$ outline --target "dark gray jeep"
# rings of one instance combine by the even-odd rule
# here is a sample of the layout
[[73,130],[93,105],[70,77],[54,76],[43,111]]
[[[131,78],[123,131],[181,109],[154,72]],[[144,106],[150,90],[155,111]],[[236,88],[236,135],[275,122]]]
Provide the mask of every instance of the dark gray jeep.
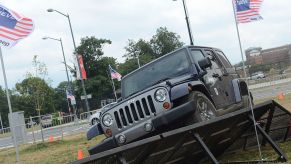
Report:
[[151,62],[123,77],[122,82],[122,100],[117,103],[109,109],[102,112],[100,123],[90,129],[87,134],[87,138],[90,139],[98,135],[103,134],[108,138],[94,147],[90,148],[89,153],[93,154],[117,147],[164,131],[176,128],[197,122],[206,121],[219,116],[248,106],[248,90],[246,82],[240,78],[222,51],[216,48],[193,46],[187,46],[170,53]]

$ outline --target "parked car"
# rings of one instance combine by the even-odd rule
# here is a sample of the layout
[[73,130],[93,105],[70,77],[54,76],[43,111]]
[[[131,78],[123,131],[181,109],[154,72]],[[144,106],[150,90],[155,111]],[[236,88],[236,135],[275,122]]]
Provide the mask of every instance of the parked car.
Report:
[[90,122],[89,121],[90,125],[95,125],[100,122],[100,118],[101,112],[108,109],[114,105],[115,104],[117,103],[115,102],[108,104],[102,107],[100,111],[98,111],[90,116],[90,120],[89,118]]
[[37,123],[35,121],[31,121],[27,123],[26,124],[26,128],[31,128],[31,126],[35,126]]
[[41,125],[44,129],[45,128],[52,126],[52,115],[48,114],[50,115],[47,115],[41,116]]
[[287,74],[291,73],[291,69],[287,69],[282,72],[283,74]]
[[255,80],[265,78],[265,74],[262,72],[257,72],[252,74],[250,79]]

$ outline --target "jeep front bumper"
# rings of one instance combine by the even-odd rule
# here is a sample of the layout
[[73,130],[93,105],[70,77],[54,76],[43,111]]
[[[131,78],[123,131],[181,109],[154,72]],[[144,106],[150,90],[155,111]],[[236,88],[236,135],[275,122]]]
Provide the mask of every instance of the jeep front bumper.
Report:
[[[195,108],[194,107],[194,101],[192,100],[177,107],[173,108],[170,110],[162,113],[153,119],[147,120],[148,121],[142,123],[115,136],[105,139],[104,141],[93,147],[92,147],[88,150],[90,155],[96,154],[107,150],[115,148],[124,144],[130,143],[131,142],[148,134],[150,133],[146,131],[145,132],[144,125],[147,123],[151,123],[153,126],[153,130],[150,132],[152,132],[158,129],[162,129],[164,127],[169,125],[173,122],[190,114],[194,112]],[[118,144],[117,137],[121,135],[121,134],[125,136],[126,138],[126,142],[122,144]]]

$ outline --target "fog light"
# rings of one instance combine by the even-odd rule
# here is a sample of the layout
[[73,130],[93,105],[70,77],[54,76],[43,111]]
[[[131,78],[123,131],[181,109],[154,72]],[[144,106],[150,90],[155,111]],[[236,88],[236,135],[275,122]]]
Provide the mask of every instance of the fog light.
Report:
[[148,132],[152,131],[153,126],[152,125],[151,123],[146,123],[144,126],[146,132]]
[[108,136],[106,137],[111,137],[112,136],[112,132],[111,129],[106,129],[105,134]]
[[169,102],[167,102],[163,103],[164,110],[165,109],[169,109],[171,106]]
[[118,135],[118,142],[122,144],[126,142],[126,137],[124,135],[120,135],[119,137]]

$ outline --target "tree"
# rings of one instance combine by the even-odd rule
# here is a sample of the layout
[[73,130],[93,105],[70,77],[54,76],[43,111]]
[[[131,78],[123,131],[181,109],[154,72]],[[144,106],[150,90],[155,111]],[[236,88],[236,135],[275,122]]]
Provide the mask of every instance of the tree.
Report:
[[34,110],[42,111],[44,112],[42,113],[50,113],[55,111],[55,109],[52,97],[53,95],[53,89],[48,85],[49,83],[49,79],[46,79],[47,73],[47,69],[45,64],[39,61],[38,57],[36,54],[33,58],[32,64],[34,69],[33,72],[29,72],[26,74],[26,78],[20,83],[16,83],[16,91],[22,96],[18,98],[18,104],[20,109],[21,109],[21,105],[26,105],[26,106],[25,110],[26,114],[32,115],[36,114]]
[[16,108],[22,109],[29,115],[35,115],[36,113],[35,109],[36,110],[42,111],[43,114],[48,113],[55,112],[54,104],[52,98],[54,93],[52,88],[48,86],[48,84],[42,79],[38,77],[28,77],[21,82],[16,84],[16,89],[19,93],[21,95],[18,99],[17,103]]
[[[110,98],[114,98],[111,85],[110,77],[108,73],[108,65],[111,65],[114,69],[117,66],[116,59],[111,57],[103,57],[104,53],[103,50],[103,46],[107,44],[111,44],[111,41],[106,39],[98,39],[93,36],[89,37],[82,38],[79,46],[77,47],[76,52],[83,55],[83,59],[84,65],[87,75],[87,79],[84,81],[87,94],[91,94],[92,98],[89,101],[91,109],[99,108],[100,100]],[[80,103],[79,97],[84,94],[83,93],[80,82],[76,81],[75,83],[77,83],[75,92],[77,99]],[[120,84],[117,83],[116,87],[119,87]]]
[[173,32],[168,31],[166,27],[162,27],[158,28],[155,35],[154,35],[150,41],[152,48],[156,57],[159,57],[164,55],[174,50],[183,46],[184,44],[184,43],[180,41],[180,36]]
[[97,61],[101,59],[104,53],[103,50],[103,46],[106,44],[111,44],[111,41],[107,39],[98,39],[93,36],[90,37],[86,36],[88,37],[82,38],[81,39],[80,47],[79,45],[76,49],[77,54],[81,54],[83,57],[84,67],[86,71],[88,79],[95,76],[98,75]]
[[139,39],[137,42],[133,40],[129,40],[128,44],[125,48],[126,52],[123,57],[127,58],[126,59],[124,63],[120,64],[120,67],[121,71],[124,75],[138,68],[137,59],[138,56],[140,63],[140,65],[143,65],[151,61],[183,46],[185,44],[184,43],[180,41],[180,36],[173,32],[168,31],[166,27],[161,27],[159,28],[158,28],[155,35],[154,34],[150,40],[151,41],[146,41],[143,39]]
[[152,47],[150,43],[142,39],[139,39],[136,43],[134,40],[129,40],[128,43],[129,44],[125,47],[126,53],[127,54],[123,55],[124,58],[125,56],[127,60],[130,59],[136,58],[138,56],[142,56],[146,55],[150,56],[154,54]]
[[68,107],[66,95],[66,90],[68,86],[68,82],[66,81],[62,81],[64,82],[60,82],[58,86],[54,89],[54,91],[53,95],[54,105],[57,111],[61,111],[67,113],[71,112],[69,110],[68,112]]
[[9,111],[7,101],[6,94],[4,90],[3,90],[1,86],[0,87],[0,112],[3,124],[2,126],[8,126],[8,115]]

